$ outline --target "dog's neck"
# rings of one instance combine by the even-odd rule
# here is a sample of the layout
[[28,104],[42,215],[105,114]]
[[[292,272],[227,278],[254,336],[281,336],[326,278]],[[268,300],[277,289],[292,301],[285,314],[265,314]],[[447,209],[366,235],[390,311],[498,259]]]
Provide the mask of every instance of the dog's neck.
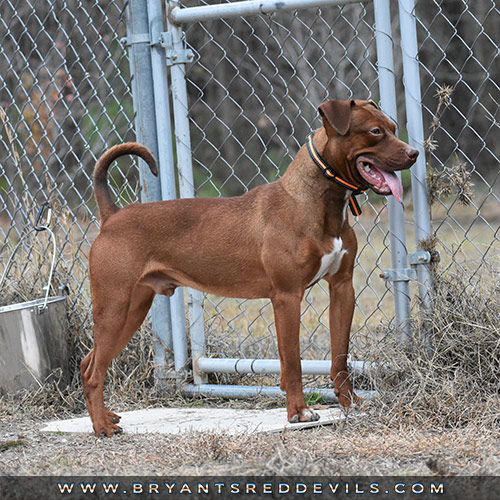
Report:
[[[299,151],[295,159],[291,163],[285,173],[279,181],[287,193],[294,199],[304,205],[305,211],[314,209],[315,213],[311,215],[324,221],[326,233],[339,234],[342,227],[347,218],[347,207],[350,191],[337,184],[326,179],[322,172],[311,158],[305,144]],[[320,154],[324,150],[327,140],[326,133],[321,129],[315,136],[315,144]]]

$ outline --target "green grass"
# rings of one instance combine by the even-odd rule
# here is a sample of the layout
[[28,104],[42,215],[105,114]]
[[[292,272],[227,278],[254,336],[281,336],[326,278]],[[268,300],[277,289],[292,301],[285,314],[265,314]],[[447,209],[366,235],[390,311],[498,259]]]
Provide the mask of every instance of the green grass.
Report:
[[11,449],[19,447],[27,446],[27,442],[25,440],[19,439],[20,440],[15,440],[0,442],[0,452],[4,452]]
[[329,404],[330,403],[324,400],[324,399],[319,393],[315,392],[311,392],[305,396],[305,401],[308,406],[323,405]]

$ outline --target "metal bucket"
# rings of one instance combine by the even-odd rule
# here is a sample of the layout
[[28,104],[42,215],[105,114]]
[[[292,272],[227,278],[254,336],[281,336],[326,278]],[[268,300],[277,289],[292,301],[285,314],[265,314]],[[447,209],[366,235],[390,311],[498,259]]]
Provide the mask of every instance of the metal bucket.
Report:
[[69,349],[67,339],[68,328],[66,312],[66,296],[61,296],[48,297],[46,304],[44,298],[22,303],[0,307],[0,389],[5,392],[10,392],[39,385],[57,368],[62,368],[63,382],[67,382],[68,372]]
[[[51,282],[55,263],[56,249],[56,240],[53,232],[48,228],[51,212],[50,207],[46,225],[39,225],[44,209],[50,205],[44,204],[39,211],[33,230],[38,231],[48,230],[52,236],[53,248],[52,262],[45,297],[26,302],[0,307],[0,392],[11,392],[24,388],[39,386],[55,369],[62,368],[62,381],[66,382],[68,378],[68,361],[69,357],[68,334],[68,327],[66,311],[66,297],[62,295],[49,297]],[[14,250],[7,264],[0,282],[0,288],[7,275],[16,253],[25,235],[24,235]]]

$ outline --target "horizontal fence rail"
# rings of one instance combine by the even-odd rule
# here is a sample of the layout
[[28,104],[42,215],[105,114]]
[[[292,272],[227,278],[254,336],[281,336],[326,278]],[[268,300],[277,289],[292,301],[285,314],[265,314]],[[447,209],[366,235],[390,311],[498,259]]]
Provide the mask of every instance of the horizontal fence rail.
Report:
[[[280,397],[284,397],[285,393],[277,387],[259,386],[228,385],[206,384],[195,385],[189,384],[183,387],[183,393],[194,397],[198,396],[227,398],[236,399],[244,399],[262,396],[275,398]],[[336,402],[337,398],[332,389],[313,388],[304,387],[304,395],[314,395],[314,397],[327,401]],[[364,399],[369,400],[375,397],[376,393],[372,391],[357,390],[356,393]]]
[[248,16],[260,14],[273,14],[282,11],[290,11],[301,10],[319,7],[329,7],[346,5],[351,4],[367,3],[373,0],[249,0],[227,3],[215,4],[197,7],[180,8],[175,6],[170,9],[169,17],[174,24],[190,23],[232,17]]
[[[195,363],[194,369],[203,373],[224,373],[247,374],[280,374],[280,363],[278,359],[268,359],[224,358],[220,359],[212,358],[199,358]],[[302,360],[301,365],[302,373],[306,375],[322,375],[329,376],[331,368],[331,360]],[[378,368],[374,362],[358,361],[348,361],[348,367],[354,375],[368,374]]]

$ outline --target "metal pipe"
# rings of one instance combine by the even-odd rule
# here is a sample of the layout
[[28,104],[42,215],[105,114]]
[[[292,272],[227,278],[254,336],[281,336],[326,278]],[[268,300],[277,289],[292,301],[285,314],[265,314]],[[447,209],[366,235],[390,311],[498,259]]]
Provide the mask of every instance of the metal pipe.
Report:
[[[182,393],[189,396],[221,397],[224,398],[245,399],[251,397],[263,396],[270,397],[285,397],[286,395],[279,387],[259,386],[235,386],[210,384],[192,385],[187,385],[182,388]],[[315,388],[303,388],[304,394],[316,394],[327,401],[338,402],[333,389]],[[377,395],[375,391],[366,391],[362,390],[355,393],[362,398],[369,400],[374,399]]]
[[[149,24],[147,11],[146,0],[130,0],[127,9],[127,36],[129,51],[130,68],[132,76],[132,89],[134,110],[136,115],[135,123],[136,139],[143,144],[158,158],[158,150],[156,138],[156,130],[153,83],[151,77],[152,72],[151,63],[151,49],[149,41]],[[160,180],[151,173],[149,168],[141,158],[140,161],[141,201],[147,202],[152,201],[157,201],[161,199],[161,187]]]
[[[148,0],[148,12],[150,12],[150,21],[152,48],[152,58],[156,111],[156,119],[158,134],[158,145],[160,161],[160,175],[163,199],[176,199],[176,177],[174,165],[174,143],[170,116],[169,87],[168,83],[167,68],[165,61],[165,50],[160,44],[163,27],[162,0]],[[173,317],[172,322],[172,343],[174,347],[174,362],[177,378],[183,379],[188,357],[185,318],[184,295],[183,290],[179,290],[170,298]]]
[[[415,4],[414,0],[399,0],[399,9],[401,32],[401,46],[403,63],[407,124],[410,145],[418,150],[420,154],[411,171],[414,212],[415,234],[417,246],[431,235],[431,227],[429,210],[425,156],[423,145],[424,139],[424,130],[422,112],[416,24],[414,12]],[[419,264],[417,268],[417,275],[420,297],[423,305],[427,310],[431,310],[430,295],[432,280],[429,264]]]
[[[176,143],[177,165],[179,184],[179,193],[181,198],[190,198],[195,196],[192,161],[188,109],[188,100],[185,76],[185,63],[171,65],[170,70],[172,97]],[[189,323],[189,330],[191,341],[191,354],[193,361],[205,354],[205,341],[202,303],[203,299],[200,291],[187,287]],[[168,20],[167,25],[171,38],[173,52],[182,51],[185,47],[181,28]],[[207,378],[193,370],[194,381],[198,384],[205,383]],[[183,342],[186,343],[186,347],[182,346],[182,358],[185,354],[184,365],[187,360],[187,340],[184,332]],[[175,315],[180,315],[181,311],[178,306],[175,311]],[[178,323],[182,320],[178,316],[174,322]],[[184,323],[185,313],[183,309],[182,316]],[[180,295],[180,289],[175,293]]]
[[223,18],[261,14],[267,14],[281,11],[298,10],[319,7],[326,7],[339,6],[357,3],[367,3],[373,0],[249,0],[228,3],[184,8],[175,5],[170,12],[169,17],[173,24],[189,23]]
[[[375,30],[377,52],[379,80],[380,102],[381,109],[397,124],[397,113],[396,91],[393,58],[393,42],[391,24],[390,5],[389,0],[374,0]],[[404,222],[404,207],[392,195],[388,200],[392,269],[404,269],[408,268],[406,241]],[[396,327],[401,335],[402,344],[407,344],[411,338],[410,321],[410,298],[408,281],[393,281]],[[397,176],[401,179],[399,172]]]
[[[146,0],[130,0],[127,9],[127,34],[132,82],[133,103],[136,116],[135,123],[137,141],[145,145],[160,161],[160,168],[164,167],[161,163],[162,158],[159,154],[157,136],[154,87],[152,77],[152,58],[150,42],[149,21]],[[165,375],[165,346],[172,348],[172,339],[170,306],[166,297],[157,296],[153,302],[150,314],[155,341],[155,376],[161,384]],[[146,202],[162,200],[162,188],[160,180],[151,173],[144,161],[140,160],[141,201]]]
[[172,331],[174,358],[174,363],[176,378],[179,382],[185,378],[185,372],[187,368],[188,359],[185,315],[184,298],[184,292],[183,288],[177,288],[171,298],[172,327]]
[[193,362],[193,380],[195,384],[203,384],[209,382],[206,373],[198,371],[197,366],[198,366],[197,361],[206,355],[205,335],[204,326],[203,306],[202,301],[203,300],[201,292],[192,289],[188,289],[188,302],[189,326],[191,345],[191,354]]
[[153,81],[157,135],[159,171],[162,199],[168,200],[177,198],[175,178],[173,137],[170,116],[169,88],[167,70],[165,62],[165,49],[159,44],[163,30],[162,0],[147,0],[147,4],[151,36],[151,58]]
[[[202,373],[226,373],[249,374],[280,374],[280,359],[263,359],[211,358],[201,357],[196,361],[195,366],[196,370]],[[302,373],[310,375],[324,375],[329,376],[331,369],[331,360],[301,360]],[[376,363],[363,361],[348,361],[348,367],[355,375],[368,374],[374,371],[378,366]]]

